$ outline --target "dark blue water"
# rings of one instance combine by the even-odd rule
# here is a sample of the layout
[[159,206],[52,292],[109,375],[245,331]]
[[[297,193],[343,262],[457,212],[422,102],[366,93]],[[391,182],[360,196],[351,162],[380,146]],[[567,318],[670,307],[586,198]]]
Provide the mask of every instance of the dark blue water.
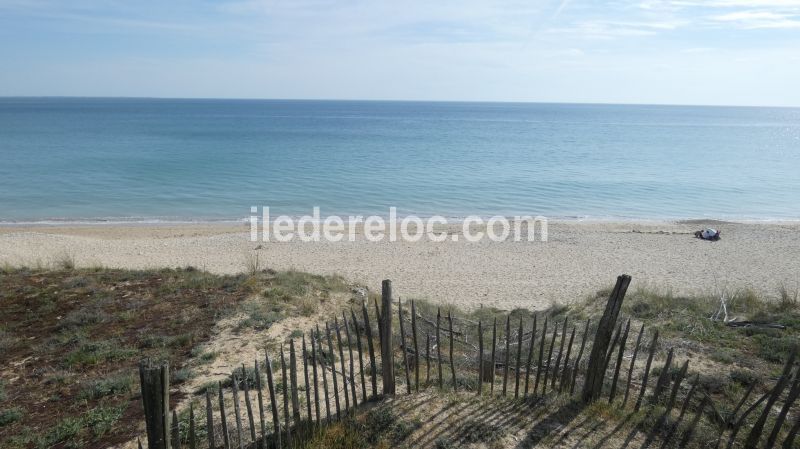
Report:
[[800,219],[800,109],[598,105],[397,102],[4,98],[0,100],[0,221],[81,220],[203,220],[236,219],[249,215],[250,205],[269,206],[274,212],[301,215],[320,205],[323,214],[387,214],[389,206],[397,206],[400,213],[443,216],[540,214],[551,217]]

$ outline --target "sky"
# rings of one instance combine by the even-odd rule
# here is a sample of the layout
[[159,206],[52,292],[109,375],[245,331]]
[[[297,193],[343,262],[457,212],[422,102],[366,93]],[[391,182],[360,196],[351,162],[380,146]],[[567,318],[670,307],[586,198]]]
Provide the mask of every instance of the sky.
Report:
[[561,102],[800,106],[800,0],[403,0],[136,0],[0,0],[0,96],[72,96],[332,99]]

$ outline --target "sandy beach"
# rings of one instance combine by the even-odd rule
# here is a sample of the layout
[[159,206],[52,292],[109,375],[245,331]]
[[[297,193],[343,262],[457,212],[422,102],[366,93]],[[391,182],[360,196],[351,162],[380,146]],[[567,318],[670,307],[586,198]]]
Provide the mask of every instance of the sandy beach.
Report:
[[262,268],[302,270],[322,274],[336,274],[379,291],[381,279],[392,279],[396,295],[407,298],[423,298],[470,307],[485,306],[543,308],[554,302],[564,303],[577,300],[612,284],[617,274],[628,273],[634,277],[634,286],[653,286],[681,293],[709,293],[719,289],[736,290],[750,287],[762,294],[776,296],[781,285],[797,290],[800,270],[800,223],[747,224],[713,222],[722,232],[722,241],[708,242],[694,238],[692,233],[709,222],[696,221],[675,223],[658,222],[550,222],[548,242],[428,242],[369,242],[362,238],[354,242],[251,242],[244,224],[11,226],[0,227],[0,264],[37,266],[51,264],[69,254],[78,265],[135,268],[193,266],[217,273],[242,273],[256,253]]

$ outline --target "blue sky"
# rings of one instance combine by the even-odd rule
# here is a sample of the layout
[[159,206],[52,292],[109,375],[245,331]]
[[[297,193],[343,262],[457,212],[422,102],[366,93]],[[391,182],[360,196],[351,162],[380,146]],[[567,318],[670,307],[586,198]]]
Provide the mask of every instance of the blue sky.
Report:
[[0,0],[0,96],[24,95],[376,99],[712,104],[800,106],[800,0],[529,0],[525,1],[427,0],[384,1],[378,0],[174,0],[170,1],[76,0]]

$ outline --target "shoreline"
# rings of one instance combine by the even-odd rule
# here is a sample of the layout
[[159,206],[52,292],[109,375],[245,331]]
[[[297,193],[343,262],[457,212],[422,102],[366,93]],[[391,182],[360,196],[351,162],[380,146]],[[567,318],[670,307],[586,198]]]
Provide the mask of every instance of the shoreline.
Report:
[[[260,268],[293,269],[319,274],[337,274],[377,292],[383,279],[391,279],[398,296],[420,298],[472,308],[480,306],[546,308],[553,302],[567,303],[581,299],[611,285],[618,274],[628,273],[635,279],[632,288],[646,286],[689,294],[708,294],[717,289],[737,290],[752,289],[763,295],[776,297],[781,286],[796,290],[800,268],[800,223],[662,222],[607,222],[549,221],[549,241],[524,241],[434,242],[424,239],[417,242],[395,241],[368,242],[362,236],[353,242],[250,241],[247,223],[228,224],[144,225],[0,226],[0,264],[35,266],[53,264],[68,254],[78,265],[136,269],[193,266],[220,274],[241,273],[257,259]],[[691,234],[706,223],[722,229],[722,241],[702,242]],[[443,228],[448,234],[459,229]]]
[[[179,219],[143,218],[139,219],[115,218],[92,218],[25,220],[6,220],[0,219],[0,229],[12,227],[27,228],[45,227],[112,226],[123,226],[167,227],[188,225],[193,226],[210,226],[249,225],[249,216],[236,219],[232,218],[208,219],[204,218],[194,219]],[[562,216],[552,217],[528,215],[534,217],[542,217],[550,223],[559,224],[585,223],[590,224],[703,224],[710,225],[733,224],[768,224],[785,225],[800,224],[800,218],[783,218],[725,217],[691,217],[687,218],[665,217],[643,218],[638,217],[600,216]],[[454,225],[458,222],[465,220],[468,216],[443,216],[449,225]],[[408,214],[396,216],[398,221],[408,216],[416,216],[424,220],[429,219],[434,215],[423,215]],[[504,215],[498,215],[512,221],[521,215]],[[306,215],[284,215],[296,221]],[[475,215],[485,221],[493,217],[488,215]],[[373,215],[388,221],[389,215]],[[309,223],[318,223],[324,220],[309,220]],[[258,219],[259,226],[262,222],[259,214]],[[280,215],[272,215],[272,221]],[[338,215],[342,217],[349,217],[349,215]]]

